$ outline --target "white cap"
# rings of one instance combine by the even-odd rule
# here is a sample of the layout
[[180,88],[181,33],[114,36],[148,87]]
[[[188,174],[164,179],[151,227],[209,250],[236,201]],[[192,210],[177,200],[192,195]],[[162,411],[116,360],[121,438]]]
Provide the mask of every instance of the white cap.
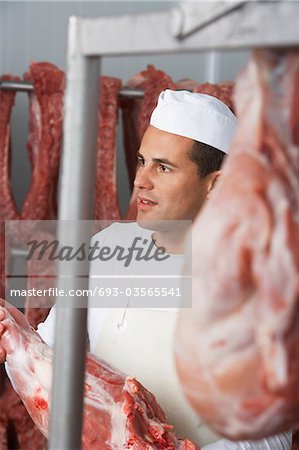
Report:
[[207,94],[193,93],[185,90],[177,91],[167,89],[160,93],[157,105],[151,116],[150,125],[167,132],[187,137],[194,140],[208,144],[226,153],[228,153],[238,120],[229,108],[223,102],[216,98]]

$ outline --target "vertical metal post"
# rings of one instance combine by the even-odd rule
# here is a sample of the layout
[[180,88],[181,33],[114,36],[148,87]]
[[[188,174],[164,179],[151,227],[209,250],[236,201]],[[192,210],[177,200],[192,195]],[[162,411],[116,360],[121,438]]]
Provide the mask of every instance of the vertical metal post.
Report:
[[[64,139],[62,169],[60,184],[59,219],[58,236],[60,244],[66,241],[77,249],[84,242],[89,242],[88,229],[81,220],[93,218],[93,196],[95,181],[98,92],[99,57],[84,57],[81,52],[80,41],[83,25],[80,18],[71,17],[69,22],[68,73],[65,106]],[[87,298],[68,297],[56,298],[57,311],[55,337],[55,351],[49,447],[50,450],[69,450],[81,448],[83,393],[86,343]],[[58,288],[65,291],[88,288],[88,277],[77,277],[82,274],[82,269],[88,275],[88,261],[79,264],[75,259],[65,265],[59,264]],[[69,220],[74,221],[71,226]]]
[[220,56],[218,51],[213,50],[208,52],[206,58],[207,58],[206,67],[206,80],[210,83],[215,83],[219,82],[219,71],[220,69],[219,64],[219,60]]

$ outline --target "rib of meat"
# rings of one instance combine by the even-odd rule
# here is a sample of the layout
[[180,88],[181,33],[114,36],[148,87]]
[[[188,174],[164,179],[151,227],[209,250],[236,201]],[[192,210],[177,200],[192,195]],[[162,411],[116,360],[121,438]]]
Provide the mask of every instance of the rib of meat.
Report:
[[[164,449],[194,449],[199,448],[187,440],[181,441],[177,439],[170,426],[165,423],[166,419],[164,414],[153,395],[134,379],[126,376],[106,363],[89,355],[86,361],[86,372],[84,393],[85,397],[84,419],[82,443],[84,449],[116,450],[125,448],[137,450]],[[4,329],[1,335],[1,344],[6,352],[6,359],[14,387],[20,396],[33,420],[44,435],[48,435],[48,428],[49,398],[51,386],[52,364],[52,352],[35,332],[20,327],[7,309],[0,307],[0,319]]]
[[38,219],[42,220],[49,219],[55,219],[57,215],[57,210],[56,197],[62,139],[63,99],[65,80],[65,76],[63,72],[52,64],[45,62],[39,63],[32,63],[30,67],[29,72],[24,75],[24,79],[33,83],[34,91],[29,94],[30,98],[30,108],[29,131],[28,150],[32,168],[32,177],[30,187],[24,201],[21,218],[24,219]]
[[104,76],[100,78],[100,91],[99,118],[98,147],[96,182],[95,205],[95,212],[94,216],[95,220],[102,220],[106,219],[117,220],[121,218],[118,200],[116,177],[116,141],[118,118],[118,110],[119,106],[118,97],[122,84],[120,79]]
[[256,50],[247,69],[238,82],[236,94],[237,111],[241,120],[235,137],[230,156],[224,168],[222,177],[213,195],[194,224],[192,248],[193,309],[182,311],[176,333],[175,355],[180,378],[187,396],[196,411],[217,431],[233,439],[262,437],[296,427],[299,421],[299,182],[299,50]]

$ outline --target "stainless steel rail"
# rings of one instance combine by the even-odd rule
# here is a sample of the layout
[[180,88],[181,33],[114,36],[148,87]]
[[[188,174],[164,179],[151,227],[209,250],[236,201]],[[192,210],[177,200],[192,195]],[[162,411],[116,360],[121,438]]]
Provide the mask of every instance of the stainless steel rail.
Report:
[[[0,90],[13,90],[23,92],[31,92],[35,89],[31,83],[23,81],[16,82],[16,81],[15,81],[4,80],[0,81]],[[140,89],[136,89],[128,88],[125,87],[120,90],[119,95],[122,97],[138,97],[142,98],[144,95],[144,91]]]

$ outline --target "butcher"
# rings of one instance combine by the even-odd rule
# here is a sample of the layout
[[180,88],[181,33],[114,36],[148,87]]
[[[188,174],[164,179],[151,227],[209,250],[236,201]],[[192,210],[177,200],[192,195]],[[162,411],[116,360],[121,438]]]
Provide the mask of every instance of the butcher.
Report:
[[[227,156],[237,123],[237,119],[230,109],[218,99],[208,95],[191,93],[187,91],[173,91],[168,89],[160,94],[157,106],[152,114],[149,126],[143,137],[137,156],[138,166],[134,184],[137,193],[138,221],[128,224],[114,223],[93,237],[99,248],[129,248],[136,237],[147,244],[161,258],[152,259],[150,264],[143,266],[141,273],[145,274],[144,267],[155,268],[164,273],[181,273],[184,263],[184,250],[190,241],[188,227],[211,195],[221,173],[221,166]],[[236,449],[260,449],[286,450],[291,448],[291,432],[269,437],[258,441],[241,441],[237,442],[221,439],[212,432],[191,409],[182,392],[176,373],[173,358],[172,342],[179,304],[173,296],[170,303],[158,307],[156,301],[144,301],[142,308],[132,307],[133,298],[129,299],[119,307],[112,308],[100,298],[91,297],[88,319],[88,329],[91,352],[128,374],[135,377],[156,396],[168,419],[175,427],[177,434],[190,439],[209,450]],[[114,280],[121,280],[124,274],[131,276],[138,271],[137,262],[131,261],[125,272],[123,259],[109,259],[108,263],[94,257],[90,269],[90,290],[100,285],[97,276],[104,273],[115,274]],[[55,308],[53,308],[45,322],[38,325],[37,332],[51,348],[54,343]],[[183,225],[178,227],[162,226],[165,221]],[[0,347],[1,358],[5,361],[5,351]]]

